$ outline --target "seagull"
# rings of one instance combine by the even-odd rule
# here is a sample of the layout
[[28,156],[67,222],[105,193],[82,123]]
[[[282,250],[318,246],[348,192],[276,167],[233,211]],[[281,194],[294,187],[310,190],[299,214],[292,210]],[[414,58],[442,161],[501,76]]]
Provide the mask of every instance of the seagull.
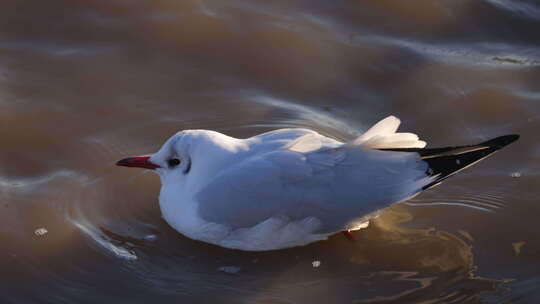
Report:
[[472,165],[518,139],[519,135],[501,136],[476,145],[438,148],[423,148],[427,145],[416,134],[397,132],[401,120],[390,115],[376,124],[361,136],[349,142],[341,142],[308,129],[298,128],[279,129],[244,139],[240,139],[209,130],[183,130],[170,137],[157,152],[151,155],[123,158],[116,165],[149,169],[158,174],[162,184],[159,196],[160,210],[165,221],[176,230],[189,238],[228,248],[249,251],[265,251],[301,246],[324,239],[339,232],[349,232],[367,226],[369,219],[375,217],[380,210],[393,204],[405,201],[434,186],[454,174]]

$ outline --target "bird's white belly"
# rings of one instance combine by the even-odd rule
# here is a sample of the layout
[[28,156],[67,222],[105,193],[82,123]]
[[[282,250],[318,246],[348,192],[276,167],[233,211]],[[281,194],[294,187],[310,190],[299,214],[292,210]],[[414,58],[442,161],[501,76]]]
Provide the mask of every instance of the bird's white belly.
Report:
[[229,248],[250,251],[256,251],[273,250],[305,245],[315,241],[326,239],[330,234],[320,234],[314,233],[320,226],[320,221],[314,217],[310,217],[300,220],[292,221],[286,217],[272,217],[252,227],[233,229],[224,225],[205,221],[199,216],[197,202],[189,199],[179,202],[177,193],[169,193],[163,190],[160,194],[160,206],[163,218],[177,231],[190,238]]
[[253,251],[273,250],[305,245],[312,242],[326,239],[331,234],[318,234],[314,233],[320,225],[320,221],[315,218],[307,218],[302,220],[292,221],[285,217],[272,217],[252,227],[235,229],[236,230],[228,229],[229,233],[214,244],[229,248]]

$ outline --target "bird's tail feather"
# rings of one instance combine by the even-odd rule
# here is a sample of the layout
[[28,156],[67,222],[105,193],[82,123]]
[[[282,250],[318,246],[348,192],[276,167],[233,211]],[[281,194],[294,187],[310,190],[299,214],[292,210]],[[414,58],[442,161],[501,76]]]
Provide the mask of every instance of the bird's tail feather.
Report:
[[436,148],[423,149],[419,148],[400,148],[380,149],[383,150],[409,152],[415,152],[419,154],[423,160],[427,162],[429,167],[427,172],[429,176],[437,177],[433,181],[423,187],[422,191],[435,186],[445,179],[462,170],[487,157],[518,139],[520,135],[504,135],[476,145],[452,147]]
[[411,133],[406,133],[396,132],[401,122],[396,116],[389,116],[374,125],[362,135],[346,145],[351,146],[360,145],[364,148],[373,149],[398,148],[424,148],[427,143],[419,139],[418,135]]

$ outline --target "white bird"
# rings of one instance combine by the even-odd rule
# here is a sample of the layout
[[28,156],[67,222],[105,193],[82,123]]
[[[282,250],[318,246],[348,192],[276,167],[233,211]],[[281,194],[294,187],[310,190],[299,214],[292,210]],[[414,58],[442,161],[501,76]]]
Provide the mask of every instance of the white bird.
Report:
[[392,115],[379,122],[361,136],[346,144],[308,129],[280,129],[245,139],[238,139],[210,130],[186,130],[179,132],[166,141],[158,152],[150,156],[129,157],[118,161],[117,165],[151,169],[159,175],[162,185],[159,197],[160,208],[164,219],[177,231],[190,238],[229,248],[251,251],[273,250],[303,245],[326,238],[334,233],[358,229],[378,211],[392,204],[406,200],[518,139],[518,135],[502,136],[477,145],[445,148],[423,149],[427,144],[412,133],[396,133],[401,120]]

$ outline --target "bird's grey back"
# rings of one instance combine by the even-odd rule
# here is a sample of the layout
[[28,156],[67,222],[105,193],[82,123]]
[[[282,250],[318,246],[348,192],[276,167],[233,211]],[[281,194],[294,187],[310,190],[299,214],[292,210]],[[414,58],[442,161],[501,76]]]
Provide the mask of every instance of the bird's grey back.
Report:
[[[257,153],[219,173],[212,181],[195,196],[199,203],[199,216],[208,221],[223,224],[233,228],[251,227],[271,217],[284,216],[294,220],[315,217],[323,223],[319,232],[331,232],[343,229],[354,220],[385,207],[394,202],[403,200],[420,190],[425,183],[427,164],[420,159],[416,153],[370,150],[356,146],[344,148],[335,146],[328,148],[323,144],[321,148],[313,151],[301,152],[285,148]],[[306,132],[301,132],[306,136],[311,135]]]

